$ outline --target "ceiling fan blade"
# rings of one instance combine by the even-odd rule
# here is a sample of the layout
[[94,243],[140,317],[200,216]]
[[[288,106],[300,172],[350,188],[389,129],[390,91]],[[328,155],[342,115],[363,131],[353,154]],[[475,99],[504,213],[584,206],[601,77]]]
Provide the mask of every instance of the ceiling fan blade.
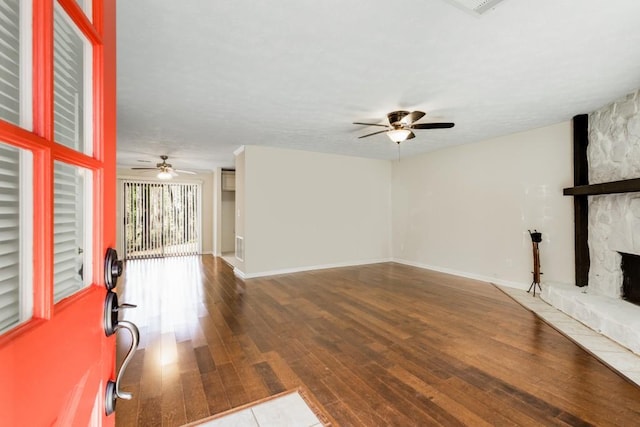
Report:
[[360,125],[373,126],[388,127],[388,125],[380,124],[369,123],[357,122],[353,122],[353,124]]
[[409,128],[414,129],[433,129],[450,128],[454,127],[454,123],[448,123],[444,122],[442,123],[426,123],[416,124],[409,126]]
[[175,169],[175,173],[176,172],[183,174],[187,174],[194,175],[198,173],[191,171],[176,169]]
[[365,135],[358,137],[359,139],[371,136],[378,134],[385,133],[389,131],[386,128],[385,130],[379,131]]
[[423,117],[427,114],[421,111],[414,111],[405,116],[402,120],[401,118],[401,122],[407,125],[409,125],[417,121]]
[[406,139],[409,140],[407,139],[412,139],[416,137],[414,133],[412,132],[410,132],[410,133],[407,137]]
[[158,168],[150,167],[134,167],[130,169],[134,170],[155,170]]

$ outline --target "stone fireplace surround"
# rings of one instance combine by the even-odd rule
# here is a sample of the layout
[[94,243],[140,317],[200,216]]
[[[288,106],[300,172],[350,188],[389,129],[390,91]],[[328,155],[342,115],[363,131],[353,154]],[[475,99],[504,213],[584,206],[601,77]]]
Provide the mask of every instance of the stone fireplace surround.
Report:
[[[640,355],[640,306],[622,300],[622,273],[620,252],[640,255],[640,192],[588,196],[588,240],[590,264],[587,287],[551,285],[543,286],[542,299],[581,322]],[[596,184],[640,177],[640,89],[615,102],[589,115],[589,141],[587,149],[589,184]]]

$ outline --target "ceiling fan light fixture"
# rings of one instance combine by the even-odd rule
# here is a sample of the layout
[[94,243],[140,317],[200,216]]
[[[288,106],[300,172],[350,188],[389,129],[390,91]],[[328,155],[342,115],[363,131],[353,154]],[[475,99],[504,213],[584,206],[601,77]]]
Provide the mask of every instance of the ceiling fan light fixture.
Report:
[[387,136],[394,142],[399,143],[404,141],[408,138],[411,133],[411,131],[407,129],[395,129],[387,132]]
[[172,176],[168,171],[164,170],[162,170],[157,174],[157,178],[163,180],[168,180],[172,178]]

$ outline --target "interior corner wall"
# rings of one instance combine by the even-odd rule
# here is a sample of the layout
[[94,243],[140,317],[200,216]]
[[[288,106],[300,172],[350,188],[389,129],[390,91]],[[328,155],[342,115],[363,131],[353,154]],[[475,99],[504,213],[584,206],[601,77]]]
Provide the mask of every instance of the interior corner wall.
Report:
[[392,183],[392,248],[394,259],[406,263],[500,284],[527,288],[532,280],[532,245],[528,230],[538,229],[544,237],[540,247],[542,281],[574,284],[573,199],[563,195],[563,188],[573,186],[572,123],[565,122],[555,125],[472,144],[457,146],[394,162]]
[[380,261],[390,259],[390,204],[391,163],[386,161],[259,146],[246,146],[244,153],[244,219],[245,255],[244,272],[248,277],[273,273]]

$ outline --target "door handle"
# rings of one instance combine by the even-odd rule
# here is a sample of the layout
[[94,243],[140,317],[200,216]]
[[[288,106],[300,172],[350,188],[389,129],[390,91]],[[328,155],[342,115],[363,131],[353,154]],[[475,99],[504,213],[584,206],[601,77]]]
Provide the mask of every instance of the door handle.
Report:
[[118,317],[121,310],[136,307],[136,305],[124,303],[120,305],[116,294],[109,290],[105,299],[103,324],[106,336],[110,336],[122,329],[126,329],[131,334],[132,342],[118,373],[117,373],[115,382],[109,380],[106,387],[105,404],[105,409],[106,415],[112,414],[115,410],[116,402],[118,398],[128,400],[132,398],[131,393],[125,392],[120,390],[120,381],[139,344],[139,331],[137,327],[134,323],[127,321],[120,321]]
[[139,331],[135,324],[127,321],[120,321],[116,327],[115,331],[126,329],[131,333],[132,343],[130,348],[124,360],[116,377],[116,381],[109,380],[106,387],[105,402],[105,411],[107,416],[112,414],[115,410],[117,399],[131,400],[132,394],[127,392],[121,391],[120,386],[121,379],[139,344]]

